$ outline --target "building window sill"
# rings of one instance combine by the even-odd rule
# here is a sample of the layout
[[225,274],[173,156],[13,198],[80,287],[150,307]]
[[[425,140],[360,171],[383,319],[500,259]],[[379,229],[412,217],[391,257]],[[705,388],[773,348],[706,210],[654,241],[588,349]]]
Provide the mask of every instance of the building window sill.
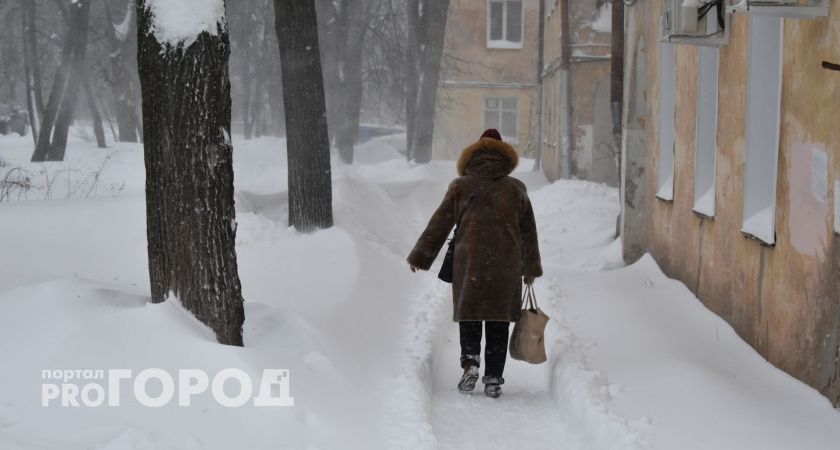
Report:
[[760,245],[764,247],[772,249],[775,248],[775,237],[769,242],[764,239],[744,230],[740,230],[745,239],[748,239],[756,242]]
[[655,197],[663,201],[669,202],[673,202],[674,198],[673,188],[669,185],[674,182],[666,182],[663,186],[659,188],[658,192],[657,192]]
[[709,215],[701,211],[696,210],[698,209],[693,209],[693,213],[700,218],[706,220],[712,221],[716,220],[714,215]]
[[489,49],[498,49],[519,50],[523,49],[523,42],[514,42],[502,40],[488,40],[485,46]]
[[742,227],[741,232],[747,236],[757,240],[769,246],[775,245],[775,228],[774,226],[775,208],[771,207],[767,207],[760,211],[753,214],[744,220]]

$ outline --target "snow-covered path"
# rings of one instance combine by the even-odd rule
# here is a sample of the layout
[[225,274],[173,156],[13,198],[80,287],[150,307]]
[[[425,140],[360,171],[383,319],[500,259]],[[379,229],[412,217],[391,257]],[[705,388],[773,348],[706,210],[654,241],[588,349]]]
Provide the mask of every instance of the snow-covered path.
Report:
[[[408,338],[407,365],[418,371],[414,381],[420,385],[416,390],[423,394],[412,398],[421,403],[429,403],[414,418],[413,428],[423,430],[415,435],[417,439],[403,440],[400,444],[406,448],[477,449],[507,449],[511,448],[552,449],[561,448],[571,450],[597,448],[598,440],[592,436],[603,423],[613,421],[606,414],[591,422],[587,417],[590,411],[561,408],[552,385],[555,381],[555,363],[560,351],[549,342],[548,349],[552,359],[546,364],[532,365],[507,358],[502,399],[484,397],[480,380],[473,395],[463,395],[455,387],[460,376],[458,327],[451,319],[451,287],[434,280],[437,266],[420,276],[426,278],[425,293],[414,297],[416,319],[408,322],[405,334],[422,338]],[[619,256],[612,244],[617,201],[614,190],[587,183],[574,182],[547,187],[545,181],[534,174],[522,171],[515,175],[524,180],[532,191],[541,234],[541,245],[550,275],[537,281],[537,290],[543,309],[552,314],[557,304],[554,298],[558,293],[553,276],[573,270],[600,270],[617,265]],[[629,428],[625,436],[627,445],[610,448],[631,449],[641,442]],[[549,338],[559,335],[559,326],[556,318],[549,326]],[[394,404],[405,397],[406,390],[397,387]],[[588,421],[595,426],[590,428],[577,426]],[[615,424],[619,435],[624,432],[621,424]],[[617,433],[614,428],[604,434],[613,436]],[[401,431],[408,436],[411,426]],[[431,423],[430,427],[421,424],[424,420]]]
[[432,417],[434,432],[440,448],[453,449],[509,449],[513,445],[519,448],[538,449],[553,449],[560,448],[572,450],[585,448],[579,435],[568,427],[553,401],[549,386],[550,378],[550,365],[529,366],[523,363],[509,360],[506,369],[503,397],[497,400],[484,396],[480,379],[472,396],[460,394],[455,387],[460,374],[457,364],[459,354],[457,325],[447,322],[435,343],[433,360],[434,374]]

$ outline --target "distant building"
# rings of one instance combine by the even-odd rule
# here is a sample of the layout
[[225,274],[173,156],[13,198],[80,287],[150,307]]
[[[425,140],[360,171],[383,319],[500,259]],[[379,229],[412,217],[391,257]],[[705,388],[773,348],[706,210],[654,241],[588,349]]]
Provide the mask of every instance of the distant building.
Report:
[[570,67],[571,101],[566,104],[563,86],[561,35],[564,31],[561,25],[564,12],[561,0],[544,0],[545,22],[543,85],[543,102],[541,138],[542,168],[551,181],[561,177],[564,162],[562,145],[564,137],[563,109],[568,106],[568,114],[571,119],[571,149],[569,173],[572,177],[619,186],[618,153],[614,140],[610,102],[610,47],[611,37],[610,4],[603,0],[568,0],[569,10]]
[[[453,159],[486,128],[496,128],[527,157],[535,157],[539,146],[542,157],[542,167],[549,179],[559,178],[561,171],[562,110],[564,102],[560,89],[562,76],[558,69],[561,58],[560,39],[561,8],[558,0],[451,0],[449,11],[435,125],[434,156],[438,159]],[[610,41],[609,4],[604,0],[570,0],[571,73],[572,93],[569,111],[572,123],[571,142],[572,146],[570,174],[578,178],[618,185],[617,152],[613,137],[610,104]],[[543,96],[539,100],[538,50],[541,1],[544,13]],[[538,126],[540,101],[543,109],[541,133]]]
[[506,141],[511,141],[520,152],[533,153],[535,141],[536,120],[538,17],[539,4],[537,0],[451,0],[444,47],[443,65],[441,70],[434,135],[434,158],[439,159],[456,159],[464,147],[477,140],[485,128],[498,128]]
[[[714,12],[698,25],[696,10],[687,14],[685,2],[637,1],[626,8],[624,162],[622,226],[626,259],[631,262],[648,250],[668,275],[682,281],[706,306],[729,322],[742,338],[775,365],[823,393],[836,404],[840,403],[840,125],[840,72],[820,67],[824,59],[839,63],[836,33],[840,26],[840,9],[832,8],[828,17],[792,18],[798,16],[828,14],[828,2],[819,0],[772,6],[772,2],[755,3],[746,11],[724,17],[725,30],[710,31],[720,24]],[[664,32],[674,43],[662,42]]]

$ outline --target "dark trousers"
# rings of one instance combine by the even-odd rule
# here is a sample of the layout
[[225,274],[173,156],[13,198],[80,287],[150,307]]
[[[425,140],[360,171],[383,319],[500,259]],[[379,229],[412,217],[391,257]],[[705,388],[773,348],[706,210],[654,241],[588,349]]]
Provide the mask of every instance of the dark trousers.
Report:
[[[493,321],[483,321],[485,332],[485,376],[491,376],[502,377],[506,360],[509,335],[509,322]],[[460,329],[461,363],[463,369],[468,365],[480,366],[478,357],[481,353],[482,321],[461,321],[459,325]]]

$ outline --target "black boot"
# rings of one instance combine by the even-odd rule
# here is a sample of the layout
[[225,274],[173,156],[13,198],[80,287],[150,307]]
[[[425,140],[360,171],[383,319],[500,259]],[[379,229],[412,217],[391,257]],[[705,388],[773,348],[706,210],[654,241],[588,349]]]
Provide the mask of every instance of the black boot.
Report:
[[471,366],[463,370],[464,372],[458,384],[458,390],[462,393],[469,393],[473,391],[476,383],[479,377],[478,367],[474,366]]
[[504,384],[504,378],[500,377],[490,376],[483,376],[482,381],[485,385],[484,391],[486,396],[493,398],[499,398],[502,393],[501,385]]
[[468,393],[472,392],[479,377],[478,369],[479,365],[478,361],[479,357],[475,355],[466,355],[461,358],[462,368],[464,368],[464,372],[458,384],[458,390],[462,393]]

